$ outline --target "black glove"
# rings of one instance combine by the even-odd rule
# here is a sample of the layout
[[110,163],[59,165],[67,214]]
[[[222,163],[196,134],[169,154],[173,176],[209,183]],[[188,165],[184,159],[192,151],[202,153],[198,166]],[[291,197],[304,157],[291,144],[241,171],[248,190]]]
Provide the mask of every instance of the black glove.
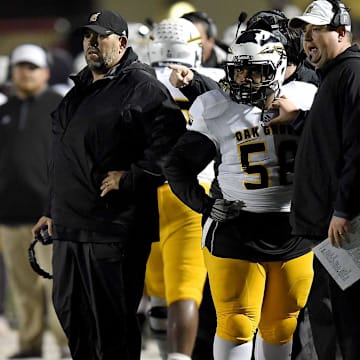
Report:
[[224,199],[215,199],[215,201],[211,209],[209,217],[218,222],[224,222],[235,218],[238,217],[241,211],[244,207],[245,206],[243,202],[239,200],[235,201],[232,201]]

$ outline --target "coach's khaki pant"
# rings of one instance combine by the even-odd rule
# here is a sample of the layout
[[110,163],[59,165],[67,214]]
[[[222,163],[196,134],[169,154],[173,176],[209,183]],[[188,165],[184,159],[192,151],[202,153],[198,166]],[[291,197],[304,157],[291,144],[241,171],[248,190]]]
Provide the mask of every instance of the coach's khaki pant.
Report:
[[[48,325],[60,347],[66,346],[67,341],[54,310],[52,302],[52,280],[45,279],[36,274],[32,269],[29,263],[28,256],[28,250],[32,237],[31,231],[32,225],[26,225],[8,226],[0,225],[0,241],[2,245],[10,291],[13,297],[18,322],[19,344],[20,350],[41,350],[44,331]],[[43,246],[42,244],[36,244],[36,253],[37,261],[43,269],[51,273],[52,271],[51,263],[52,251],[52,245]]]

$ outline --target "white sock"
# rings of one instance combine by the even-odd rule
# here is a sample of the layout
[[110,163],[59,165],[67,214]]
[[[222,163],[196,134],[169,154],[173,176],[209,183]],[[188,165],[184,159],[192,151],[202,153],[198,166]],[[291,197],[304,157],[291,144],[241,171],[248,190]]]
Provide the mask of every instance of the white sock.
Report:
[[267,342],[258,335],[256,336],[255,347],[255,356],[256,360],[287,360],[291,359],[292,345],[292,341],[285,344],[274,345]]
[[184,354],[180,353],[169,353],[168,356],[167,360],[190,360],[192,359],[188,356]]
[[237,343],[225,340],[215,335],[213,352],[214,356],[214,360],[250,360],[252,355],[252,342],[247,342],[239,345]]

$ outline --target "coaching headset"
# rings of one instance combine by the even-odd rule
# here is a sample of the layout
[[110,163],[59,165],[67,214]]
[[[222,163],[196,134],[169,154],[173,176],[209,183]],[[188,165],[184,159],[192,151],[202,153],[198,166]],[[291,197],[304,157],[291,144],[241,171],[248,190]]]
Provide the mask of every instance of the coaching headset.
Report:
[[301,43],[301,33],[300,29],[295,29],[289,28],[288,23],[289,20],[284,13],[279,10],[267,10],[263,11],[259,11],[249,18],[246,24],[246,30],[256,29],[260,29],[265,30],[270,32],[277,37],[284,46],[286,51],[289,63],[299,64],[300,60],[299,54],[300,54],[302,50]]
[[340,26],[350,26],[351,24],[351,20],[349,12],[351,10],[348,8],[342,3],[337,0],[326,0],[332,5],[334,14],[330,24],[331,27],[336,28]]
[[205,27],[206,33],[208,38],[216,38],[217,36],[217,28],[213,20],[211,19],[209,15],[204,12],[198,11],[194,11],[196,12],[190,12],[183,15],[182,14],[182,18],[184,18],[192,22],[201,22]]

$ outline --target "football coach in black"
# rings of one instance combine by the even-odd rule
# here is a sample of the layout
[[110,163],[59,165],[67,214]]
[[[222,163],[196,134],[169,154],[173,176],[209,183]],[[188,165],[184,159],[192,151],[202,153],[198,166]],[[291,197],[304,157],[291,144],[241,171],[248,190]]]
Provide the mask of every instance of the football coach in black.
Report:
[[108,10],[101,10],[90,15],[88,23],[80,29],[83,36],[83,47],[87,65],[80,73],[73,77],[74,85],[53,114],[53,147],[50,167],[52,183],[49,209],[33,228],[33,235],[46,227],[53,239],[53,298],[56,311],[69,341],[69,346],[74,360],[140,360],[141,338],[136,318],[136,311],[142,294],[145,267],[151,241],[157,240],[158,225],[157,210],[157,187],[165,181],[160,170],[162,159],[185,130],[185,122],[182,114],[164,86],[156,80],[148,66],[139,62],[131,47],[127,47],[128,31],[127,22],[118,14]]

